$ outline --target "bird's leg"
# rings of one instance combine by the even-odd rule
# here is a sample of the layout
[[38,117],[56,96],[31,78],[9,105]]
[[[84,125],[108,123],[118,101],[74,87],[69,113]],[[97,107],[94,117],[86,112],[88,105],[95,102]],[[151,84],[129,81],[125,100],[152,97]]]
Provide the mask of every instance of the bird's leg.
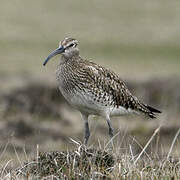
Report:
[[114,133],[113,134],[113,130],[109,116],[105,118],[107,119],[106,120],[109,128],[109,134],[111,138],[113,137]]
[[89,125],[88,126],[88,122],[89,121],[85,122],[85,133],[84,142],[86,146],[88,141],[88,140],[90,136]]
[[87,145],[89,137],[90,137],[90,133],[88,121],[88,115],[84,114],[82,114],[82,118],[84,121],[84,129],[85,127],[84,136],[84,144]]

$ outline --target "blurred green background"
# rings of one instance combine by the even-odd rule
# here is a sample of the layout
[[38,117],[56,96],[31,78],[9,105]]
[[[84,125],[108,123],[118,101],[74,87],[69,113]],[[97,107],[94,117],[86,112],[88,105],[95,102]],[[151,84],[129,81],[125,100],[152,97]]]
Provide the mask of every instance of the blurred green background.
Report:
[[[2,75],[14,76],[18,74],[25,73],[35,77],[46,79],[45,76],[54,79],[52,73],[55,68],[52,64],[48,64],[47,68],[42,68],[42,62],[48,54],[58,46],[59,41],[68,36],[73,37],[79,40],[80,44],[81,55],[96,62],[111,68],[123,77],[144,79],[150,77],[175,75],[180,73],[179,67],[180,61],[180,22],[179,24],[180,13],[179,9],[180,3],[178,0],[171,2],[167,0],[151,1],[136,0],[134,1],[127,0],[121,1],[106,1],[100,0],[84,1],[76,0],[60,1],[56,0],[52,2],[47,0],[31,1],[24,1],[20,0],[8,1],[2,0],[0,8],[0,54],[1,62],[0,71]],[[54,65],[58,63],[56,59]]]
[[[162,86],[159,81],[154,85],[155,89],[162,89],[162,92],[166,91],[165,95],[155,93],[158,100],[153,101],[156,106],[163,110],[160,120],[165,120],[172,126],[176,128],[180,126],[179,119],[179,110],[174,116],[174,109],[180,109],[175,101],[180,101],[179,95],[180,55],[180,13],[179,9],[180,5],[180,1],[158,0],[147,1],[141,0],[108,1],[98,0],[85,1],[79,0],[55,1],[42,0],[34,1],[12,0],[14,1],[1,0],[0,7],[0,81],[1,84],[0,93],[2,98],[6,97],[5,102],[1,100],[0,123],[0,129],[5,131],[1,131],[2,152],[7,152],[6,156],[1,156],[0,160],[8,160],[7,156],[11,157],[14,152],[14,148],[18,149],[18,154],[24,154],[24,148],[27,154],[35,151],[36,144],[40,144],[40,149],[45,150],[52,150],[65,148],[69,142],[68,137],[83,139],[83,126],[79,113],[72,109],[66,104],[60,107],[61,118],[58,116],[43,116],[38,113],[24,112],[23,108],[27,101],[32,100],[36,96],[35,104],[41,96],[41,89],[39,94],[29,96],[28,92],[26,96],[22,95],[27,88],[26,86],[33,84],[44,84],[47,91],[51,86],[56,88],[55,75],[55,71],[59,57],[55,57],[46,67],[42,66],[43,61],[51,51],[57,48],[59,41],[67,37],[71,37],[75,38],[79,41],[81,56],[100,64],[113,70],[120,75],[121,78],[129,82],[136,84],[138,96],[144,99],[144,91],[139,91],[137,87],[141,87],[141,82],[147,82],[159,79],[166,80]],[[160,121],[139,121],[139,117],[134,117],[134,122],[131,117],[121,121],[119,116],[118,121],[112,121],[117,124],[117,129],[122,129],[130,134],[132,132],[140,134],[144,144],[151,134],[147,128],[153,129],[157,127]],[[103,139],[108,138],[107,127],[104,121],[95,121],[100,118],[92,118],[92,135],[97,143],[96,133],[98,138]],[[13,109],[11,115],[7,115],[6,104],[17,96],[22,104],[20,111],[13,103]],[[171,142],[176,129],[169,127],[170,131],[165,131]],[[146,86],[145,91],[149,91],[153,86]],[[33,87],[30,93],[37,91],[37,89]],[[17,135],[19,131],[24,129],[21,135]],[[16,93],[16,89],[22,89],[22,91]],[[165,106],[169,105],[174,108],[169,109]],[[148,136],[144,139],[143,133]],[[11,144],[6,147],[8,141]],[[57,105],[52,108],[58,109]],[[3,151],[5,145],[7,150]],[[43,98],[48,98],[45,94]],[[164,100],[167,96],[169,100]],[[168,95],[169,92],[173,92],[172,94]],[[52,102],[56,99],[51,98]],[[177,93],[174,97],[175,93],[174,88]],[[47,104],[51,105],[47,100]]]

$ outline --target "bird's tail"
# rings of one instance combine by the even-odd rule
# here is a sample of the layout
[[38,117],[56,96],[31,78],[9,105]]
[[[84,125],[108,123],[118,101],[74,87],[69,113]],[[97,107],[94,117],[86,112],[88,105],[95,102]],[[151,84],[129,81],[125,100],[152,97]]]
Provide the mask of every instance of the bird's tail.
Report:
[[159,113],[160,113],[162,112],[148,105],[141,103],[139,103],[139,105],[138,110],[143,113],[147,115],[151,118],[156,118],[156,114]]

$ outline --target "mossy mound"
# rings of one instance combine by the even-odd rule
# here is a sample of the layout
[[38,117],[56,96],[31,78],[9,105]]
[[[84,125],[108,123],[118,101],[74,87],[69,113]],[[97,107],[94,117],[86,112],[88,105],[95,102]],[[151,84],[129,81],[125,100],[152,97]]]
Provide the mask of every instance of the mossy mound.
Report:
[[105,151],[93,149],[86,149],[86,147],[82,145],[76,150],[68,152],[58,152],[58,151],[39,153],[39,154],[38,158],[30,163],[27,163],[22,167],[17,170],[16,176],[32,176],[41,178],[43,177],[54,176],[61,179],[87,179],[92,178],[97,176],[104,177],[108,177],[108,175],[112,170],[115,163],[115,160],[113,155]]

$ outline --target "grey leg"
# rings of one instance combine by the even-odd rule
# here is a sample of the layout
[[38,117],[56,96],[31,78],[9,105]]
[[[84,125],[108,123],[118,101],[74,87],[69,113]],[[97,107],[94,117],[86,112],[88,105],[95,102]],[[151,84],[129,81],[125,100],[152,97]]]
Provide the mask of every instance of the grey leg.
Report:
[[111,138],[113,137],[114,133],[113,134],[113,129],[111,123],[109,115],[107,118],[106,116],[106,120],[109,128],[109,134]]
[[84,135],[84,144],[87,145],[89,137],[90,137],[90,133],[88,121],[88,115],[82,113],[82,118],[84,121],[84,126],[85,130]]

